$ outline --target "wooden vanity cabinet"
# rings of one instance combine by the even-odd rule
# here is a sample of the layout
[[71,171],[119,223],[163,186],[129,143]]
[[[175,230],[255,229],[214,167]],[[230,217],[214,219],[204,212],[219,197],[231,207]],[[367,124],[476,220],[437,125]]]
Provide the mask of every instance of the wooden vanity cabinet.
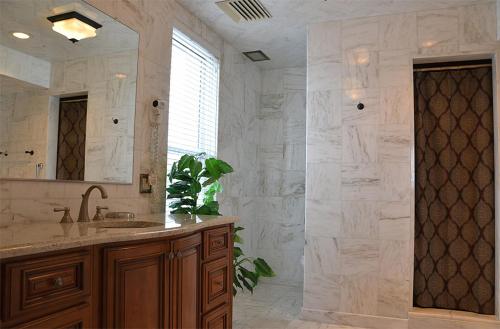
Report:
[[48,328],[52,329],[89,328],[152,328],[195,329],[200,328],[231,329],[232,295],[232,255],[231,224],[199,231],[182,236],[99,245],[60,252],[1,260],[1,299],[0,328]]

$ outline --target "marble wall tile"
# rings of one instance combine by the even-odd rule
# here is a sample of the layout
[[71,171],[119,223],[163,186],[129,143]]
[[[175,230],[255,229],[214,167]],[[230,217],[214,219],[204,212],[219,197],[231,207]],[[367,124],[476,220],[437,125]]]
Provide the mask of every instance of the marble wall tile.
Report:
[[308,235],[306,237],[306,243],[304,248],[305,262],[305,270],[307,273],[330,274],[342,274],[340,247],[338,239],[331,237],[312,236]]
[[270,264],[277,274],[276,277],[270,278],[262,278],[262,282],[271,282],[275,284],[281,284],[295,286],[302,286],[304,269],[303,268],[302,261],[304,250],[300,249],[287,250],[275,249],[256,249],[256,257],[262,257]]
[[292,249],[301,250],[304,245],[303,239],[304,233],[304,224],[302,223],[277,222],[272,218],[267,218],[267,220],[260,220],[255,222],[253,233],[254,233],[253,241],[255,242],[257,248],[273,250],[273,249],[286,250]]
[[390,50],[391,49],[417,49],[417,43],[416,34],[417,26],[417,20],[415,12],[410,14],[406,14],[387,16],[381,16],[379,30],[379,41],[380,49]]
[[380,88],[380,110],[379,123],[384,124],[410,124],[413,113],[413,109],[411,107],[411,92],[410,87],[389,87],[389,88]]
[[283,179],[282,184],[280,188],[280,195],[285,196],[290,196],[305,195],[305,174],[304,170],[286,170],[283,175]]
[[295,91],[304,92],[306,89],[306,67],[296,67],[294,68],[290,68],[284,69],[283,80],[283,87],[285,92]]
[[[306,235],[312,234],[337,241],[338,251],[333,255],[325,255],[322,260],[340,264],[343,280],[339,310],[330,310],[326,300],[316,298],[314,308],[304,308],[305,314],[315,314],[325,321],[377,328],[402,328],[407,326],[407,315],[411,293],[413,221],[411,201],[413,187],[411,166],[413,109],[412,70],[414,57],[451,56],[473,52],[491,51],[498,48],[498,43],[492,44],[496,27],[494,6],[492,2],[452,7],[447,9],[352,19],[341,21],[342,81],[327,98],[322,89],[326,84],[320,72],[330,63],[326,57],[319,62],[308,61],[308,100],[306,206]],[[338,168],[327,170],[320,166],[325,159],[340,166],[340,199],[330,200],[330,196],[338,193],[337,179],[326,174],[338,175]],[[308,31],[309,41],[326,34],[322,24],[312,24]],[[309,263],[314,255],[305,252],[305,273],[306,281],[317,261]],[[343,133],[338,144],[325,144],[329,136],[335,136],[339,130]],[[341,97],[340,122],[330,109],[338,106]],[[366,108],[359,112],[355,106],[362,101]],[[323,216],[328,220],[317,220]],[[317,192],[314,198],[309,194]],[[332,295],[337,294],[332,287]],[[318,170],[323,173],[310,173]],[[339,146],[342,154],[339,158]],[[339,212],[341,221],[338,225]]]
[[346,50],[344,54],[343,69],[343,77],[342,88],[347,89],[377,88],[379,81],[379,77],[377,68],[378,64],[378,52],[374,51],[370,51],[364,48],[358,48],[351,50]]
[[306,174],[306,198],[313,200],[340,200],[341,196],[341,178],[340,180],[341,165],[333,162],[326,163],[311,163],[307,165]]
[[496,4],[492,2],[485,4],[480,4],[471,6],[459,7],[459,40],[460,50],[464,51],[482,49],[490,49],[494,46],[496,39]]
[[284,74],[285,74],[284,70],[276,69],[272,70],[264,70],[262,73],[262,95],[275,94],[282,94],[284,91]]
[[373,277],[366,275],[352,275],[350,276],[344,276],[342,282],[340,304],[340,311],[348,313],[375,314],[377,314],[377,284]]
[[310,129],[307,138],[307,163],[340,162],[342,158],[342,129],[339,127],[335,127],[331,128]]
[[343,239],[338,239],[338,241],[341,263],[341,268],[342,274],[347,275],[372,274],[377,273],[379,266],[379,246],[377,240],[361,239]]
[[301,260],[304,248],[305,185],[306,129],[306,68],[294,68],[267,70],[262,71],[262,92],[260,96],[257,124],[258,145],[257,150],[257,182],[258,200],[255,212],[258,219],[254,226],[252,239],[258,253],[266,251],[262,255],[272,266],[279,277],[271,279],[274,283],[283,283],[297,286],[302,284],[303,265]]
[[377,202],[371,201],[342,201],[342,223],[341,236],[344,238],[349,238],[378,239],[378,219],[377,214],[378,210],[378,206]]
[[341,44],[341,22],[327,22],[325,23],[320,23],[309,27],[308,36],[309,34],[308,43],[308,63],[317,64],[326,62],[339,61],[342,59]]
[[300,170],[305,172],[306,160],[306,147],[304,143],[291,143],[289,144],[285,144],[284,148],[284,152],[285,170]]
[[321,200],[307,200],[306,218],[308,218],[306,235],[321,237],[341,237],[342,229],[342,206],[341,201]]
[[408,301],[409,281],[379,279],[378,282],[377,305],[377,314],[383,316],[401,318],[406,319],[408,315],[408,309],[409,299]]
[[417,14],[417,28],[419,52],[422,54],[435,54],[447,52],[454,52],[458,50],[458,28],[459,24],[458,13],[458,9],[454,8],[447,9],[419,12]]
[[409,87],[412,83],[412,64],[410,58],[409,52],[405,50],[397,50],[393,51],[381,51],[379,54],[379,85],[381,88],[392,87]]
[[379,17],[371,17],[369,18],[362,18],[342,21],[342,48],[346,50],[357,49],[378,50],[379,46],[378,42],[379,38]]
[[377,146],[378,132],[378,125],[355,125],[351,126],[345,125],[342,128],[342,159],[343,163],[367,163],[376,162],[378,158],[378,150]]
[[[342,124],[347,125],[370,124],[374,124],[378,122],[380,115],[380,105],[379,107],[380,100],[379,89],[344,89],[342,97]],[[360,101],[366,106],[362,111],[358,110],[357,106]]]
[[377,148],[379,151],[378,157],[380,161],[397,162],[402,162],[406,163],[410,162],[411,154],[411,128],[407,125],[378,125]]
[[321,91],[313,91],[308,93],[307,102],[307,125],[310,130],[313,130],[323,128],[339,127],[342,122],[342,94],[341,90],[325,90]]
[[340,309],[341,290],[343,278],[341,275],[331,274],[306,273],[304,282],[303,307],[307,308],[320,309],[331,311],[336,311]]
[[323,64],[312,64],[308,65],[307,73],[308,87],[308,91],[315,91],[336,90],[341,89],[342,75],[342,64],[338,63],[327,63]]
[[379,240],[379,249],[380,255],[378,277],[384,279],[389,279],[402,281],[407,280],[410,276],[410,264],[412,263],[409,257],[409,244],[408,240],[404,241],[395,241]]
[[383,202],[379,203],[380,206],[377,213],[379,229],[378,230],[380,239],[387,240],[407,241],[411,239],[411,211],[410,202],[406,201],[404,202]]
[[401,182],[410,182],[412,174],[411,171],[411,163],[399,163],[385,162],[380,165],[382,179],[383,191],[384,195],[382,200],[389,201],[405,201],[409,200],[411,188],[410,184],[404,184]]
[[382,175],[379,165],[374,163],[362,164],[342,165],[341,172],[342,200],[354,200],[379,200],[381,188],[383,188]]

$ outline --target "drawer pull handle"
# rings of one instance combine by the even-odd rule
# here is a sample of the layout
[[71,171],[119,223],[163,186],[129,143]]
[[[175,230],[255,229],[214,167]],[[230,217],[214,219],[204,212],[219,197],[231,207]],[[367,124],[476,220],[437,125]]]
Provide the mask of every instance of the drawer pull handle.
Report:
[[175,255],[173,251],[172,250],[169,254],[169,258],[170,260],[174,259]]
[[58,277],[54,279],[54,287],[59,288],[63,286],[63,281],[62,277]]
[[182,252],[180,251],[177,252],[177,257],[180,258],[182,258]]

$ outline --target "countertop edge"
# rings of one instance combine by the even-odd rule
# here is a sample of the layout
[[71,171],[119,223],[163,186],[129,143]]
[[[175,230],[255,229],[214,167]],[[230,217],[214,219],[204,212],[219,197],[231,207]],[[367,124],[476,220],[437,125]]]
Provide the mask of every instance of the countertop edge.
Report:
[[32,244],[23,244],[4,247],[0,247],[0,260],[2,261],[16,257],[33,255],[43,253],[96,245],[117,242],[144,240],[186,234],[212,227],[236,223],[240,219],[235,216],[219,216],[221,217],[197,223],[189,224],[185,226],[170,228],[165,228],[153,231],[144,231],[138,230],[132,232],[129,230],[122,232],[112,229],[115,234],[105,235],[101,235],[74,237],[59,241],[54,241],[36,242]]

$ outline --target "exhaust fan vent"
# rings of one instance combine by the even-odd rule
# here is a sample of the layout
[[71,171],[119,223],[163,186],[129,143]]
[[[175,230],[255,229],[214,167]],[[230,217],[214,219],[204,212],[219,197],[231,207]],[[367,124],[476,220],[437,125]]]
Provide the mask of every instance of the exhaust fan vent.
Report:
[[265,61],[270,60],[270,59],[264,52],[260,50],[256,50],[256,51],[243,52],[244,55],[248,58],[254,62]]
[[222,1],[216,2],[217,6],[229,16],[236,22],[238,23],[242,20],[247,21],[253,21],[265,19],[268,19],[272,17],[269,11],[263,6],[259,0],[226,0]]

